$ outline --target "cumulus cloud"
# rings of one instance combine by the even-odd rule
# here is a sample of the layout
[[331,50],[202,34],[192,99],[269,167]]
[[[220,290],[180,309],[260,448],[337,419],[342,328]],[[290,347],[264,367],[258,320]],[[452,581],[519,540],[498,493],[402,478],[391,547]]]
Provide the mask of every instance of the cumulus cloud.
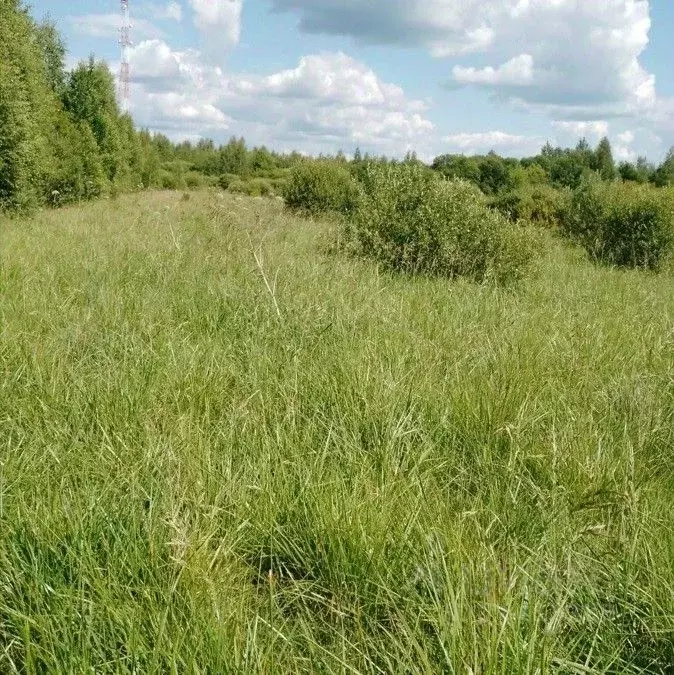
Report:
[[162,40],[154,39],[144,41],[133,47],[130,53],[130,62],[133,81],[152,93],[162,93],[176,91],[189,91],[199,99],[209,97],[227,82],[221,67],[204,63],[199,52],[193,49],[183,50],[175,50]]
[[609,131],[609,125],[607,121],[603,120],[595,120],[591,121],[579,120],[566,120],[564,121],[557,121],[553,122],[553,126],[570,136],[577,138],[588,137],[593,139],[597,139],[606,136]]
[[637,159],[637,152],[632,146],[635,141],[636,137],[635,133],[629,129],[617,135],[617,142],[613,148],[613,155],[615,160],[619,162],[627,161],[632,162]]
[[467,154],[483,154],[491,150],[495,150],[507,155],[519,155],[528,154],[538,151],[542,144],[542,139],[538,137],[512,134],[496,130],[484,132],[460,133],[446,136],[441,139],[443,145],[452,151]]
[[164,5],[148,5],[146,9],[149,12],[153,15],[155,19],[162,20],[171,20],[180,22],[182,19],[182,7],[180,3],[175,0],[172,0]]
[[190,137],[227,131],[232,119],[218,106],[217,91],[224,78],[220,68],[204,66],[201,62],[199,53],[193,50],[175,51],[160,39],[145,40],[132,48],[130,54],[130,61],[132,77],[132,105],[135,119],[139,125],[169,134],[173,137]]
[[295,13],[299,16],[301,29],[307,32],[345,35],[365,44],[393,44],[426,48],[437,57],[482,54],[491,65],[460,64],[453,69],[454,82],[488,88],[499,96],[519,99],[522,105],[539,108],[556,115],[565,108],[576,118],[634,113],[653,107],[656,101],[654,77],[642,67],[638,58],[647,45],[650,24],[648,0],[433,0],[271,0],[275,10]]
[[488,17],[494,10],[488,5],[499,5],[496,1],[485,2],[480,0],[370,0],[366,2],[359,0],[272,0],[272,5],[276,11],[287,11],[296,13],[300,19],[300,27],[304,32],[351,36],[362,44],[387,44],[428,47],[437,55],[463,54],[484,49],[492,43],[495,36]]
[[[121,26],[121,22],[119,14],[89,14],[85,15],[71,16],[66,19],[74,31],[79,34],[97,38],[113,39],[119,35],[119,30]],[[164,33],[151,22],[142,18],[138,18],[133,20],[133,35],[141,39],[162,37]]]
[[423,115],[427,107],[423,101],[409,99],[400,87],[382,81],[370,68],[341,52],[329,52],[302,57],[296,68],[281,71],[267,76],[254,78],[235,78],[229,89],[240,98],[235,104],[241,106],[243,115],[266,123],[287,139],[300,141],[310,139],[315,143],[321,140],[336,145],[364,144],[388,152],[410,147],[414,143],[423,143],[424,137],[433,131],[433,124]]
[[181,129],[186,135],[203,134],[222,138],[229,133],[243,134],[253,142],[291,145],[310,152],[333,151],[340,147],[349,148],[357,144],[381,152],[400,153],[411,147],[421,147],[435,127],[425,116],[425,102],[408,98],[400,87],[383,81],[368,67],[340,52],[304,56],[296,67],[261,76],[226,75],[221,68],[204,62],[199,52],[174,50],[161,40],[149,40],[132,49],[131,64],[134,82],[133,93],[134,114],[140,124],[167,133]]
[[669,135],[672,141],[674,141],[674,98],[660,98],[653,110],[648,111],[647,116],[648,120],[653,123],[663,132]]
[[188,0],[194,14],[194,21],[196,26],[206,37],[212,48],[218,46],[223,47],[235,45],[239,42],[241,33],[241,19],[243,0]]
[[510,86],[528,86],[534,83],[533,58],[528,54],[522,54],[495,68],[490,66],[481,68],[454,66],[453,71],[454,80],[463,84],[477,84],[489,86],[505,85]]
[[372,69],[342,52],[325,52],[318,54],[302,57],[297,68],[284,70],[261,78],[241,80],[238,84],[240,88],[249,92],[253,91],[270,96],[299,99],[312,99],[326,104],[333,103],[363,107],[383,107],[389,109],[406,108],[410,110],[423,111],[426,105],[419,101],[408,101],[402,89],[397,85],[383,82]]

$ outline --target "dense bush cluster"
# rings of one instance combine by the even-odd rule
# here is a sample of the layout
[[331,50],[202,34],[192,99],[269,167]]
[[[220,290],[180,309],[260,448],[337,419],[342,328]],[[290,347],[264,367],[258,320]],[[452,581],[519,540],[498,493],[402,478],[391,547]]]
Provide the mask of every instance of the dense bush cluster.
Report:
[[674,233],[672,221],[672,190],[657,187],[674,163],[673,152],[654,173],[660,180],[643,180],[646,163],[638,161],[640,180],[625,179],[626,165],[616,170],[609,141],[604,138],[594,151],[582,141],[575,150],[561,150],[546,146],[538,157],[527,160],[505,160],[492,153],[485,157],[441,156],[429,167],[411,156],[400,162],[356,156],[349,165],[342,159],[314,161],[306,160],[294,167],[284,194],[289,207],[311,213],[338,212],[348,216],[346,232],[359,251],[399,271],[467,277],[479,280],[492,279],[502,284],[525,275],[535,252],[531,231],[523,228],[524,223],[558,229],[586,248],[592,259],[618,266],[659,269],[670,255]]
[[358,205],[360,193],[358,185],[347,168],[340,163],[324,161],[305,161],[296,165],[292,171],[283,193],[286,204],[289,208],[314,215],[329,212],[348,214],[354,213]]
[[671,256],[674,243],[674,196],[670,190],[658,189],[647,185],[611,183],[594,179],[585,181],[574,193],[563,220],[563,228],[571,238],[583,245],[592,259],[616,266],[639,267],[657,270]]
[[476,187],[463,180],[442,181],[421,167],[407,164],[387,165],[373,164],[368,170],[362,199],[354,215],[350,228],[362,252],[391,268],[402,272],[438,275],[449,277],[465,276],[480,282],[491,281],[502,284],[517,280],[526,275],[535,253],[533,239],[521,225],[511,223],[499,213],[489,209],[484,197]]
[[551,228],[556,226],[560,223],[569,198],[569,192],[565,190],[558,190],[547,184],[526,184],[518,189],[498,195],[489,202],[492,207],[513,221],[524,220],[540,226]]
[[502,284],[517,280],[527,274],[535,252],[533,238],[520,223],[514,223],[491,207],[478,187],[463,179],[446,180],[417,160],[410,159],[402,163],[379,161],[358,161],[353,167],[353,175],[337,162],[303,162],[293,169],[284,194],[288,208],[311,214],[336,213],[343,215],[348,243],[357,253],[373,258],[388,268],[405,273],[446,276],[465,276],[480,282],[491,281]]

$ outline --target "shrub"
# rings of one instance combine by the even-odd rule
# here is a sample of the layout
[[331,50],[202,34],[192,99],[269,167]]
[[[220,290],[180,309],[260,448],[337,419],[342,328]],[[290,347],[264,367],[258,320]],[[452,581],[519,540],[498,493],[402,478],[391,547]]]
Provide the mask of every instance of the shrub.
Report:
[[176,175],[182,176],[191,169],[191,163],[187,161],[177,159],[175,160],[166,161],[162,163],[162,168]]
[[282,195],[284,192],[288,184],[288,178],[274,178],[269,180],[272,187],[275,195]]
[[657,189],[647,185],[612,183],[595,180],[585,180],[574,193],[563,218],[563,227],[568,236],[582,245],[594,260],[621,267],[639,267],[658,270],[671,254],[674,244],[674,200],[670,191]]
[[161,169],[159,172],[158,182],[160,189],[173,190],[177,190],[183,188],[182,176],[177,175],[174,173],[165,169]]
[[247,194],[247,189],[246,182],[239,178],[235,179],[237,180],[232,180],[229,184],[227,191],[232,193],[239,194]]
[[272,184],[269,179],[259,178],[254,178],[248,181],[248,185],[251,196],[274,196],[274,190]]
[[358,204],[359,192],[358,184],[351,175],[348,168],[335,162],[323,161],[304,161],[295,166],[291,172],[283,191],[283,195],[286,204],[289,208],[315,215],[330,212],[349,214],[354,212]]
[[241,179],[234,180],[229,184],[228,191],[232,193],[241,194],[252,197],[267,196],[274,196],[274,191],[272,185],[269,180],[265,179],[256,178],[245,181]]
[[258,178],[264,178],[272,180],[287,178],[290,172],[288,169],[276,167],[269,167],[264,169],[252,169],[250,173],[251,177]]
[[474,185],[462,180],[442,181],[418,165],[371,165],[364,181],[364,195],[349,229],[361,252],[378,260],[390,268],[408,273],[423,273],[450,277],[465,276],[481,282],[490,280],[502,284],[519,279],[526,274],[536,250],[533,239],[524,227],[510,222],[498,212],[489,209],[484,197]]
[[241,180],[239,176],[235,174],[227,173],[223,173],[218,178],[218,184],[221,189],[227,190],[232,183],[236,181],[240,181]]
[[568,200],[566,191],[559,190],[547,185],[525,185],[519,189],[506,193],[494,198],[490,202],[490,206],[498,211],[513,221],[522,220],[528,221],[534,224],[549,227],[555,227],[560,223]]
[[199,172],[192,170],[188,170],[184,175],[184,183],[187,189],[197,189],[205,186],[206,184],[205,176]]
[[44,201],[52,206],[58,206],[84,199],[99,197],[113,187],[105,177],[100,155],[92,132],[88,125],[80,123],[76,124],[70,121],[66,116],[56,122],[58,133],[53,140],[52,147],[54,161],[44,167],[43,185]]

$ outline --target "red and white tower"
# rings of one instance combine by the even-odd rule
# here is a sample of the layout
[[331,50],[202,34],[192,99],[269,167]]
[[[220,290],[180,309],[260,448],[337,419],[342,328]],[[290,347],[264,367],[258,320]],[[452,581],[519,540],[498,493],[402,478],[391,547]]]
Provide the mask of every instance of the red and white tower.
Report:
[[129,61],[130,49],[132,45],[131,38],[131,28],[129,8],[129,0],[121,0],[122,24],[120,30],[120,42],[122,54],[119,77],[119,93],[121,108],[124,113],[128,113],[130,106],[130,68]]

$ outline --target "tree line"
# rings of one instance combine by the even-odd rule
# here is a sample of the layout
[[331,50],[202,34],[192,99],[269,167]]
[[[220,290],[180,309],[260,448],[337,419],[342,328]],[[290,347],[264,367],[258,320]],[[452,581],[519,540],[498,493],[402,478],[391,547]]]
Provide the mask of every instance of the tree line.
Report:
[[23,209],[42,204],[55,204],[96,197],[116,190],[147,184],[148,153],[143,146],[149,142],[149,135],[137,133],[130,117],[121,114],[116,101],[114,79],[106,65],[91,59],[66,72],[64,42],[51,22],[36,23],[18,0],[2,0],[0,11],[0,41],[3,51],[0,61],[0,208],[7,210]]
[[526,183],[539,184],[546,183],[552,187],[576,189],[587,176],[594,173],[606,181],[620,180],[641,183],[649,183],[659,187],[674,184],[674,148],[670,149],[664,161],[658,166],[651,163],[644,157],[640,157],[634,162],[624,161],[616,165],[609,139],[604,137],[593,150],[586,139],[581,139],[575,148],[554,147],[548,142],[538,155],[521,159],[503,158],[492,152],[484,156],[442,155],[433,160],[432,167],[449,178],[461,178],[477,184],[485,194],[492,195],[513,190]]

